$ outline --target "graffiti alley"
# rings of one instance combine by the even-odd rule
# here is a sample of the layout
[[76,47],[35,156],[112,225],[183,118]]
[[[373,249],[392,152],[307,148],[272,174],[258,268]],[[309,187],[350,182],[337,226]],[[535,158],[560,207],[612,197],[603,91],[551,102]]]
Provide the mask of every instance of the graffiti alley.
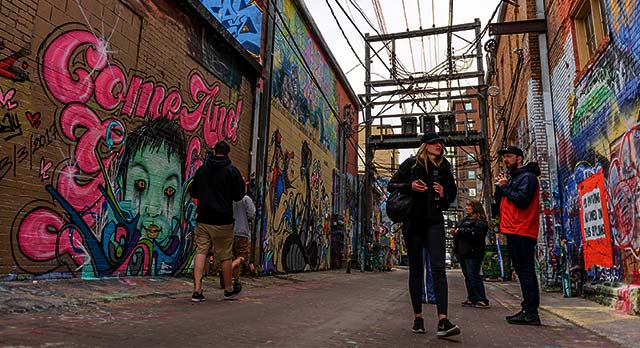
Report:
[[[186,342],[209,346],[376,347],[449,346],[582,347],[640,346],[640,287],[640,0],[53,0],[0,0],[0,346],[182,346]],[[239,272],[229,276],[224,292],[236,301],[221,301],[220,274],[229,275],[229,263]],[[214,170],[211,178],[195,180],[220,160],[233,180]],[[434,295],[423,294],[426,269],[432,270]],[[204,295],[193,278],[205,273]],[[456,332],[454,323],[460,325],[462,335],[437,339]],[[538,296],[540,292],[540,328],[536,316]]]

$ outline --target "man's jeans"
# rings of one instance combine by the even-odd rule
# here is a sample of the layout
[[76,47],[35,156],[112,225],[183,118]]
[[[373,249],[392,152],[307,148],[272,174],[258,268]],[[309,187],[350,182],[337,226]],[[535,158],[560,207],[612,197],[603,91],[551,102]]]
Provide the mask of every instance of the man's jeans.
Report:
[[537,241],[536,239],[512,234],[506,234],[509,252],[512,264],[519,279],[523,298],[521,305],[524,312],[538,314],[538,310],[540,303],[539,289],[538,285],[537,276],[535,272],[535,252]]

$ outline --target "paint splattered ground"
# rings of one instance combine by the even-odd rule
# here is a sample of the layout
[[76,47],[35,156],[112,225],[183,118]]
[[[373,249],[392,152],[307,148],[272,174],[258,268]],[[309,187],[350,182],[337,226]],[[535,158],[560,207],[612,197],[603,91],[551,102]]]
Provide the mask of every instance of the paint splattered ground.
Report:
[[487,290],[493,306],[489,309],[462,308],[459,304],[465,297],[462,275],[456,270],[449,272],[450,294],[450,318],[461,326],[463,334],[447,341],[435,338],[435,307],[425,304],[427,335],[411,334],[412,315],[408,297],[406,269],[397,269],[391,272],[371,273],[318,272],[246,280],[243,295],[237,301],[223,301],[215,277],[206,283],[205,302],[197,304],[190,303],[191,287],[189,279],[169,278],[120,279],[89,281],[74,280],[0,283],[0,346],[58,346],[71,347],[120,346],[159,347],[186,346],[281,347],[418,347],[431,346],[448,347],[612,347],[637,346],[640,318],[623,315],[589,301],[577,298],[565,299],[558,294],[543,294],[542,327],[522,327],[508,325],[503,319],[517,307],[520,300],[514,296],[519,290],[517,283],[487,283]]

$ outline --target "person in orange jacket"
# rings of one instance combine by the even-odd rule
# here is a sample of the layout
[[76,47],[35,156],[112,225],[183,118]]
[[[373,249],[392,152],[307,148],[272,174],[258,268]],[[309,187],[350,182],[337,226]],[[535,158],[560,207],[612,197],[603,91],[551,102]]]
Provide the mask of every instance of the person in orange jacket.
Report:
[[507,171],[499,175],[496,182],[495,198],[500,214],[500,232],[506,236],[509,251],[513,266],[520,281],[523,300],[521,304],[522,310],[515,314],[506,317],[507,323],[519,325],[541,325],[538,311],[540,300],[537,276],[535,270],[535,251],[540,221],[540,189],[538,179],[540,172],[537,162],[531,162],[525,165],[523,151],[516,146],[507,146],[498,152]]

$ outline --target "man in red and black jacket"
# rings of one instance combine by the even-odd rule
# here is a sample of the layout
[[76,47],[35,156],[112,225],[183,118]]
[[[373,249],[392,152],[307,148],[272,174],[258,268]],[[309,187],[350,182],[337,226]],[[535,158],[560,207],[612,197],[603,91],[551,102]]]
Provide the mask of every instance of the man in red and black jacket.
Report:
[[513,266],[520,281],[523,298],[521,311],[505,318],[509,324],[529,325],[541,325],[538,311],[540,300],[537,276],[535,272],[535,251],[540,223],[540,191],[538,177],[541,173],[538,165],[535,161],[524,165],[523,151],[515,146],[507,146],[497,153],[502,156],[502,161],[508,171],[499,175],[496,182],[495,199],[499,207],[500,217],[500,232],[506,235],[508,247]]

